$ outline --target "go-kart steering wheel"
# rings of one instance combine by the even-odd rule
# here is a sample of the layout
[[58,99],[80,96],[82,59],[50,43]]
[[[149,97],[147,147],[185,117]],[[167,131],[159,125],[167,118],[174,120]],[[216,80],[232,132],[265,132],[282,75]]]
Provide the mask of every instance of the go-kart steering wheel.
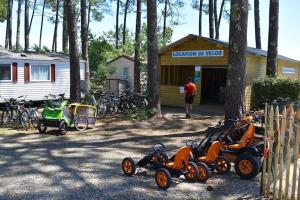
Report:
[[226,135],[226,139],[229,144],[233,144],[234,143],[232,139],[229,135]]
[[165,145],[161,143],[156,143],[158,144],[153,145],[153,147],[152,147],[155,152],[165,152],[166,150]]
[[190,140],[186,142],[186,144],[189,148],[194,149],[196,149],[198,146],[197,142],[194,140]]

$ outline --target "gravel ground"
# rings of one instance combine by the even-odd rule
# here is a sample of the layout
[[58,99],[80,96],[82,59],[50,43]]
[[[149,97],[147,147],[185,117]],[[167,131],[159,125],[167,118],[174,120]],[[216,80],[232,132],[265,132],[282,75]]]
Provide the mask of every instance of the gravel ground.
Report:
[[[144,122],[134,122],[114,120],[107,120],[96,127],[84,132],[71,132],[65,136],[57,136],[55,131],[51,131],[44,135],[35,134],[31,132],[23,134],[20,132],[11,134],[6,130],[0,128],[0,199],[6,200],[15,199],[29,200],[42,199],[138,199],[216,199],[220,200],[231,199],[259,199],[259,178],[248,181],[242,180],[232,172],[228,175],[213,174],[206,184],[198,183],[187,183],[183,177],[174,180],[168,191],[159,190],[155,183],[153,172],[144,172],[132,177],[125,177],[121,171],[121,162],[124,157],[130,156],[137,160],[150,150],[153,143],[160,142],[166,144],[169,156],[173,153],[189,139],[195,139],[199,140],[207,126],[214,124],[219,120],[221,116],[194,116],[193,120],[184,120],[180,114],[166,114],[163,119]],[[206,191],[206,186],[213,185],[213,191]]]

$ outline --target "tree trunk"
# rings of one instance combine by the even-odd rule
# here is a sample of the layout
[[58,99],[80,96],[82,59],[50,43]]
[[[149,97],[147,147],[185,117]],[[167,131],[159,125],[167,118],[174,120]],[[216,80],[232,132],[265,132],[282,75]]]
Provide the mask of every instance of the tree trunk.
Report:
[[122,44],[123,48],[123,53],[124,51],[124,47],[126,43],[126,32],[127,18],[128,8],[129,4],[129,0],[126,0],[125,7],[124,17],[123,30],[123,40]]
[[42,37],[43,28],[44,14],[46,2],[46,0],[44,0],[43,4],[42,13],[41,23],[40,30],[39,45],[39,49],[43,48],[42,47],[41,45]]
[[269,27],[268,46],[267,65],[267,75],[273,77],[277,76],[276,75],[277,59],[278,49],[278,32],[279,4],[279,0],[270,0],[269,21]]
[[165,41],[166,34],[166,30],[167,16],[168,2],[168,0],[165,0],[164,13],[163,12],[164,16],[164,17],[163,21],[164,19],[163,26],[163,41]]
[[56,5],[56,14],[55,23],[54,32],[53,39],[52,48],[52,52],[57,52],[57,35],[58,21],[59,5],[59,0],[57,0]]
[[219,35],[218,20],[217,5],[217,0],[214,0],[214,16],[215,30],[215,34],[216,32],[215,37],[217,39],[219,39]]
[[81,0],[81,33],[82,51],[82,59],[86,61],[85,72],[85,78],[87,86],[87,92],[89,91],[90,85],[90,73],[88,59],[88,38],[87,19],[87,0]]
[[254,10],[255,26],[255,34],[256,44],[256,48],[261,49],[261,42],[260,25],[260,16],[259,9],[260,11],[259,6],[259,0],[254,0]]
[[91,4],[89,1],[88,8],[88,23],[87,28],[89,32],[89,26],[90,28],[89,24],[90,26],[91,11]]
[[202,18],[203,4],[203,0],[200,0],[199,7],[199,36],[202,36]]
[[225,119],[227,123],[231,119],[240,119],[243,115],[245,111],[244,105],[245,97],[246,73],[246,60],[247,38],[247,31],[248,9],[248,0],[231,0],[230,23],[229,46],[229,56],[227,78],[226,92],[225,115]]
[[21,16],[22,4],[22,0],[18,0],[18,4],[17,17],[17,25],[16,40],[16,51],[19,52],[20,50],[20,26]]
[[117,0],[117,4],[116,19],[116,49],[119,49],[119,14],[120,0]]
[[5,47],[6,49],[10,49],[11,51],[12,47],[12,16],[13,4],[13,0],[8,0],[7,9],[7,21],[6,34]]
[[77,28],[77,24],[75,6],[75,0],[66,0],[67,12],[68,20],[67,18],[68,23],[69,43],[69,47],[70,47],[69,51],[70,61],[70,100],[74,102],[79,102],[81,97],[80,92],[80,72],[79,51],[78,45]]
[[140,92],[141,91],[140,78],[140,62],[141,64],[140,57],[140,41],[141,23],[141,15],[142,9],[141,11],[142,5],[140,4],[142,4],[141,0],[137,0],[137,4],[136,19],[136,24],[135,41],[135,45],[134,64],[134,89],[136,92]]
[[29,29],[29,33],[30,33],[33,20],[33,19],[35,12],[37,0],[34,0],[34,4],[31,17],[30,22]]
[[209,36],[210,38],[214,38],[214,9],[213,0],[209,0]]
[[158,115],[160,115],[161,111],[160,106],[159,81],[158,70],[158,56],[157,35],[157,9],[156,0],[147,0],[147,34],[148,66],[148,92],[150,100],[150,105],[156,108],[157,110]]
[[219,39],[219,32],[221,21],[223,14],[224,7],[225,3],[225,0],[222,0],[222,1],[219,14],[218,23],[217,27],[218,29],[216,31],[216,39]]
[[29,0],[25,0],[25,13],[24,22],[25,20],[24,25],[24,29],[25,35],[24,33],[25,41],[25,51],[28,51],[29,49]]
[[67,52],[68,46],[68,27],[67,16],[66,5],[66,1],[64,1],[63,16],[63,27],[62,42],[62,50],[65,52]]

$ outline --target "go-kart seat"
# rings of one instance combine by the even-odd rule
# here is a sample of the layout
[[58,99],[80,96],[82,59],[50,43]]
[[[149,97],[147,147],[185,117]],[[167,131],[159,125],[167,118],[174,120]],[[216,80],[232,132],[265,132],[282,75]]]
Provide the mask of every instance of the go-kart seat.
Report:
[[254,138],[255,130],[255,126],[252,124],[250,124],[250,125],[238,144],[228,145],[228,149],[232,149],[237,150],[247,146],[252,143],[252,142]]
[[191,151],[189,147],[185,146],[183,147],[182,147],[177,151],[175,155],[174,162],[167,163],[166,166],[166,167],[179,170],[183,168],[183,167],[188,165],[189,155],[190,157],[190,151]]
[[214,141],[216,142],[213,142],[211,146],[209,148],[206,156],[199,157],[198,160],[206,163],[211,163],[215,161],[216,161],[216,160],[218,156],[221,145],[222,144],[218,141]]

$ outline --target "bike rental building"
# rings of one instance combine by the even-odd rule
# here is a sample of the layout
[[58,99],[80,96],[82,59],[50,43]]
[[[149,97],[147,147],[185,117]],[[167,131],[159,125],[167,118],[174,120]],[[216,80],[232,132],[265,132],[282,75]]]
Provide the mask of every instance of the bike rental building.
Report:
[[[224,92],[227,78],[228,60],[228,43],[222,41],[194,35],[189,35],[171,44],[160,50],[159,56],[160,89],[161,103],[162,105],[179,107],[184,106],[184,85],[189,77],[192,77],[197,87],[197,90],[193,105],[198,106],[208,104],[220,104],[224,103]],[[246,109],[249,110],[251,105],[251,87],[254,80],[258,78],[262,78],[266,76],[267,52],[259,49],[248,47],[246,60],[247,66],[246,86],[245,95],[245,101]],[[280,77],[285,77],[293,79],[300,79],[300,62],[284,56],[278,55],[277,66],[277,75]]]

